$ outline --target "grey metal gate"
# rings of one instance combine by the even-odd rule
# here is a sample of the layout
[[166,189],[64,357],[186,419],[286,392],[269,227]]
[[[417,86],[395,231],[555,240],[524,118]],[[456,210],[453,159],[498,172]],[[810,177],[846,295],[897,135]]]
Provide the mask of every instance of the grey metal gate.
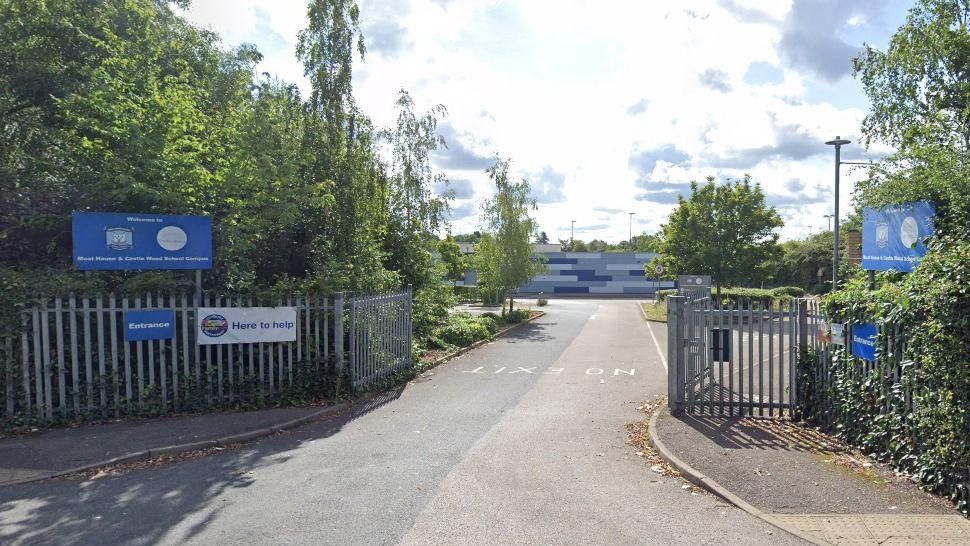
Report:
[[410,285],[405,292],[394,294],[355,297],[350,300],[349,319],[350,365],[349,372],[352,389],[370,386],[412,365],[412,292]]
[[808,343],[809,320],[807,300],[802,299],[785,302],[764,302],[747,299],[722,304],[709,297],[694,299],[682,296],[667,297],[668,307],[668,404],[673,413],[727,416],[787,416],[796,413],[797,397],[797,360]]

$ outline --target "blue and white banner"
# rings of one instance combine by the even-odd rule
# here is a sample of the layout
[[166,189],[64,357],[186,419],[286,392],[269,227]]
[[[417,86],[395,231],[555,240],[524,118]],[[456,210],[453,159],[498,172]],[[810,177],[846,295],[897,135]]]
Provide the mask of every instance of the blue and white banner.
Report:
[[876,350],[877,328],[875,324],[869,323],[862,323],[851,327],[852,339],[851,350],[853,355],[867,361],[876,362]]
[[247,308],[198,308],[197,336],[199,345],[296,341],[296,307],[249,307]]
[[174,325],[175,321],[174,310],[155,310],[153,311],[128,311],[124,313],[125,331],[125,340],[130,341],[158,340],[171,339],[174,335]]
[[925,240],[934,233],[933,221],[936,213],[935,207],[927,201],[919,201],[884,207],[879,209],[867,208],[863,209],[862,254],[862,269],[885,271],[891,270],[911,272],[920,264],[927,251]]
[[72,217],[73,262],[80,270],[143,270],[166,269],[212,269],[212,225],[210,217],[121,213],[73,212]]

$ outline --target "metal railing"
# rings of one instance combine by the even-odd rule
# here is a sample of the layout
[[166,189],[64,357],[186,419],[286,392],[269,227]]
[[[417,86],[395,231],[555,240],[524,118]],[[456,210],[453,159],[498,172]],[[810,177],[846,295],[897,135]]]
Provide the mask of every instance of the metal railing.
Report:
[[[378,377],[411,364],[411,289],[398,294],[344,299],[343,293],[314,297],[298,296],[258,298],[244,296],[169,294],[71,296],[40,300],[23,312],[18,334],[0,338],[0,424],[22,424],[94,419],[132,415],[153,415],[259,403],[296,397],[307,399],[330,395],[347,380],[355,388],[368,386]],[[297,308],[296,341],[199,345],[196,318],[200,307],[251,307],[256,306],[291,306]],[[169,340],[126,341],[125,335],[125,311],[168,310],[174,313],[174,336]]]
[[350,299],[350,375],[352,388],[368,387],[412,365],[412,300],[411,287],[402,293],[368,296]]
[[673,412],[725,416],[775,416],[790,415],[796,412],[798,403],[797,362],[808,342],[808,300],[797,300],[789,302],[766,302],[744,299],[723,304],[707,296],[695,300],[682,296],[669,296],[668,300],[668,404]]

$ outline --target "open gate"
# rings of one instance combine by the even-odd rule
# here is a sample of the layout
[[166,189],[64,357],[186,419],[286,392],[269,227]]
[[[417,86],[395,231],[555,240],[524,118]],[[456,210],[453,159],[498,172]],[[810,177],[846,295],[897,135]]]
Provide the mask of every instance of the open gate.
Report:
[[713,297],[692,298],[681,296],[669,296],[668,301],[668,404],[673,414],[682,413],[717,416],[791,416],[797,412],[797,361],[802,351],[807,349],[809,341],[809,323],[815,318],[808,315],[808,301],[803,299],[778,302],[762,302],[754,300],[740,300],[728,303],[717,302]]

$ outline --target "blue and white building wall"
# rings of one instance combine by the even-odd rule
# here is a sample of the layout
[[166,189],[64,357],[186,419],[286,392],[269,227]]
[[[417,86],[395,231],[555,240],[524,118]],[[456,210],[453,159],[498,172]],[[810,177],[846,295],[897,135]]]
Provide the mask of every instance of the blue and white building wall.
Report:
[[668,289],[677,287],[675,281],[661,281],[645,276],[644,266],[656,257],[657,253],[617,253],[611,252],[595,253],[543,252],[547,260],[547,272],[537,276],[518,290],[519,294],[553,294],[573,295],[588,294],[593,295],[652,294],[659,289]]

